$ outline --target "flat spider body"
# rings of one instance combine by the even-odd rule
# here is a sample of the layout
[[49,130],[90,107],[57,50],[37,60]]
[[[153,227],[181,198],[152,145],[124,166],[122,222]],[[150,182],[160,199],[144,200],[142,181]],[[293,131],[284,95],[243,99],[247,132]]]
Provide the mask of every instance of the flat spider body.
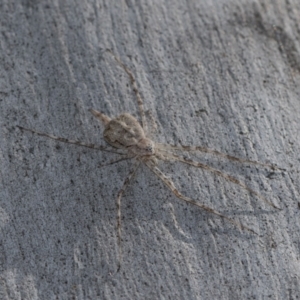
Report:
[[106,142],[112,146],[116,148],[127,150],[129,154],[131,154],[134,156],[151,156],[155,154],[155,145],[153,141],[147,138],[143,129],[138,120],[131,115],[127,113],[122,114],[115,118],[111,119],[107,116],[100,112],[93,109],[91,109],[92,114],[102,122],[105,126],[103,136]]
[[236,162],[252,164],[273,169],[279,169],[272,165],[235,157],[210,149],[199,146],[193,146],[173,145],[156,143],[147,137],[148,130],[143,103],[133,75],[129,69],[109,50],[117,62],[129,76],[133,90],[136,96],[141,119],[141,123],[134,117],[128,113],[124,113],[114,118],[111,118],[100,112],[92,109],[91,112],[105,127],[103,133],[104,140],[112,147],[85,143],[77,140],[72,140],[37,131],[19,126],[18,127],[23,130],[29,131],[35,134],[53,139],[62,142],[73,144],[107,152],[117,153],[121,156],[105,165],[113,164],[126,159],[133,159],[133,164],[122,186],[117,195],[117,224],[119,255],[119,261],[118,270],[120,269],[122,257],[121,242],[121,199],[125,191],[139,166],[142,164],[146,165],[170,190],[175,196],[184,201],[195,206],[220,217],[230,222],[241,229],[249,231],[256,234],[253,230],[207,206],[191,198],[184,195],[176,188],[174,184],[158,167],[157,162],[161,160],[166,161],[178,161],[191,166],[204,169],[241,187],[274,208],[279,208],[239,180],[232,176],[207,165],[181,156],[178,152],[193,152],[198,151],[204,153],[209,153]]

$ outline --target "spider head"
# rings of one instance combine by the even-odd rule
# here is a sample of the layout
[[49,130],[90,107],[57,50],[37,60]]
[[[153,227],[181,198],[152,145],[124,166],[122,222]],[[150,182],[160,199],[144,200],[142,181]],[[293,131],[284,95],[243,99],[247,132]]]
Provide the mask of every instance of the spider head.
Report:
[[147,138],[142,138],[141,140],[136,143],[136,145],[131,146],[130,149],[133,153],[139,156],[151,156],[155,154],[155,143],[151,140]]

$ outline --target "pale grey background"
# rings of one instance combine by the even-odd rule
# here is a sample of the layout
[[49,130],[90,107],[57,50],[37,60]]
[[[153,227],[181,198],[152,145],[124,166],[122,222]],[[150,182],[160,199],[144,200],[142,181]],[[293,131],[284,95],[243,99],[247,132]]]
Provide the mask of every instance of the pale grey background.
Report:
[[[300,1],[269,0],[253,1],[244,0],[132,1],[69,0],[43,1],[2,0],[0,6],[0,142],[1,179],[0,184],[0,299],[298,299],[300,294],[299,186],[300,42]],[[156,141],[207,146],[229,154],[276,164],[287,170],[273,172],[267,169],[233,163],[206,155],[198,155],[197,159],[237,177],[283,209],[276,211],[242,189],[209,173],[179,164],[160,164],[161,168],[172,177],[183,192],[256,230],[259,236],[240,231],[234,226],[179,200],[145,167],[141,168],[122,200],[124,261],[120,272],[115,274],[118,260],[116,238],[116,195],[130,168],[129,161],[103,168],[97,166],[115,155],[60,143],[20,131],[16,124],[61,136],[89,142],[104,143],[101,137],[103,126],[88,112],[91,107],[113,116],[126,111],[137,116],[136,102],[126,74],[104,50],[112,49],[134,72],[147,109],[151,111],[157,122],[158,131],[154,137]]]

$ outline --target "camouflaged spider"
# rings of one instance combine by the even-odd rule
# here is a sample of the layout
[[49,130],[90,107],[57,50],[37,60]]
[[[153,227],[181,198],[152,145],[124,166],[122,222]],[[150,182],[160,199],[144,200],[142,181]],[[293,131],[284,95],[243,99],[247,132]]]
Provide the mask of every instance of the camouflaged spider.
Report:
[[148,128],[142,99],[138,90],[136,82],[134,77],[130,70],[110,51],[116,61],[124,70],[129,76],[136,97],[142,124],[134,117],[128,113],[124,113],[115,118],[111,118],[100,112],[93,109],[91,111],[94,116],[101,121],[105,128],[103,133],[104,139],[111,147],[97,145],[84,143],[80,141],[67,139],[38,131],[18,126],[21,129],[62,142],[73,144],[103,151],[117,153],[121,155],[118,159],[109,162],[107,165],[116,163],[122,160],[129,159],[133,159],[133,164],[122,186],[117,195],[117,229],[119,253],[119,264],[118,271],[120,268],[122,255],[121,248],[121,199],[135,173],[141,164],[145,164],[171,191],[178,198],[188,203],[196,206],[208,212],[216,215],[230,222],[241,229],[255,233],[253,230],[207,206],[198,202],[195,200],[182,194],[175,186],[173,182],[158,168],[158,161],[178,161],[195,167],[204,169],[212,173],[238,185],[256,196],[272,207],[279,208],[239,180],[214,168],[204,164],[179,155],[178,152],[183,151],[198,151],[215,155],[237,162],[253,164],[264,167],[275,169],[276,167],[272,165],[235,157],[210,149],[198,146],[181,146],[157,143],[147,137]]

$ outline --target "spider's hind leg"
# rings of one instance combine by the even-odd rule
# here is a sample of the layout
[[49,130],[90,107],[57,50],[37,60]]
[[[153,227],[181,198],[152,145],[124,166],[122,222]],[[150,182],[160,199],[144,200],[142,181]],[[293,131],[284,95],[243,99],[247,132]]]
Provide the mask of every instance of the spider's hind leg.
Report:
[[139,91],[137,85],[135,78],[133,74],[123,62],[109,49],[107,51],[114,57],[117,62],[124,70],[128,75],[129,76],[132,87],[137,99],[137,102],[139,110],[140,116],[141,116],[142,126],[145,132],[147,133],[148,130],[147,125],[146,118],[143,101]]
[[78,140],[73,140],[61,137],[56,136],[51,134],[45,133],[35,130],[27,128],[21,126],[17,126],[20,130],[25,131],[27,131],[37,135],[49,138],[56,141],[63,142],[69,144],[73,144],[79,146],[90,148],[95,150],[99,150],[108,152],[115,153],[123,155],[126,154],[122,149],[117,149],[110,147],[99,145],[94,144],[90,143],[85,143]]

